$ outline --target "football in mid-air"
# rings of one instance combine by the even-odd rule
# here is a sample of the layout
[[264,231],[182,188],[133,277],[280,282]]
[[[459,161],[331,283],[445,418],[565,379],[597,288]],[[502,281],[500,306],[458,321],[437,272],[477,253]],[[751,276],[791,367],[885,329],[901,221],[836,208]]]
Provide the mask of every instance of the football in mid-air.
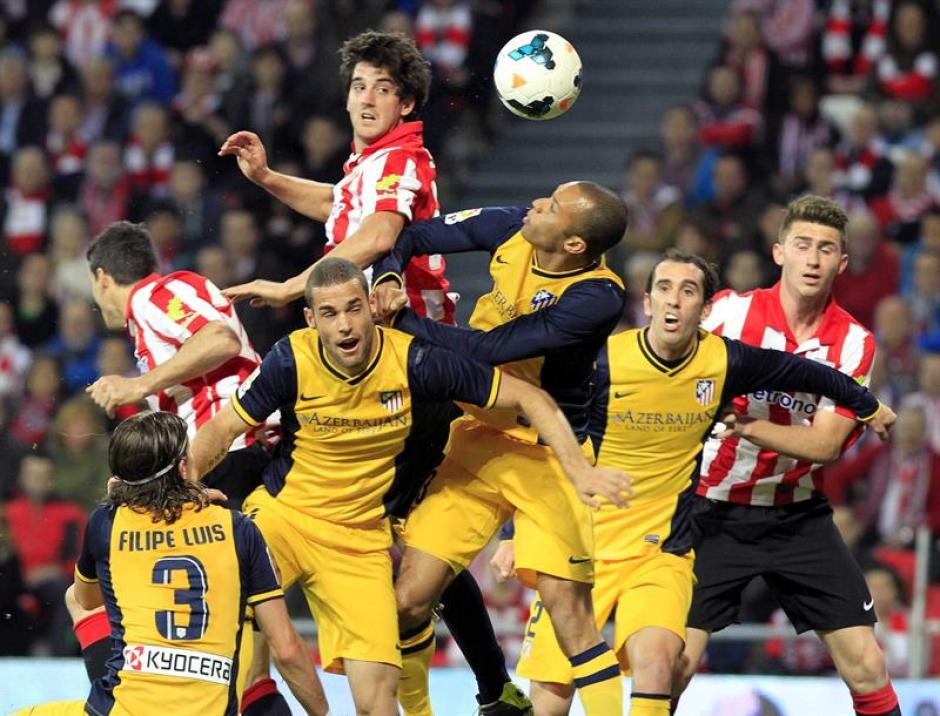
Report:
[[574,104],[580,93],[582,64],[577,52],[571,43],[559,35],[549,31],[531,30],[520,34],[511,39],[500,51],[495,62],[494,80],[499,99],[511,112],[526,119],[539,120],[553,119],[564,113]]

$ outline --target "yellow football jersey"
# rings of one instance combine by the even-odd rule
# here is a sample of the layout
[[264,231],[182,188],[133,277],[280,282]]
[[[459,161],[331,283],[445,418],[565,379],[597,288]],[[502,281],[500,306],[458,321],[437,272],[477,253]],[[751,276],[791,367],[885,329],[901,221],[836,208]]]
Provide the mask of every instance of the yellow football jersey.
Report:
[[376,353],[365,369],[356,376],[348,376],[331,364],[315,329],[299,329],[275,344],[257,372],[245,382],[233,399],[234,410],[250,425],[258,425],[279,408],[284,435],[264,476],[265,487],[285,507],[316,519],[352,526],[375,527],[392,511],[397,481],[413,480],[415,456],[428,453],[429,432],[441,430],[435,420],[442,401],[458,399],[486,406],[496,400],[499,372],[395,330],[375,328]]
[[[390,253],[375,265],[376,282],[392,277],[399,279],[404,266],[416,255],[484,250],[490,253],[489,271],[493,280],[492,289],[478,300],[467,329],[419,317],[411,310],[400,311],[394,325],[401,330],[490,365],[499,365],[511,374],[546,390],[558,403],[579,439],[585,439],[594,365],[598,352],[622,315],[625,297],[622,281],[600,260],[568,272],[550,272],[539,266],[535,247],[524,238],[526,207],[495,207],[466,211],[408,225]],[[539,439],[522,415],[513,410],[483,411],[467,409],[485,424],[530,444]]]
[[621,559],[659,549],[682,554],[691,548],[688,507],[693,493],[704,440],[715,422],[724,391],[727,368],[727,352],[724,340],[702,330],[694,351],[680,362],[670,365],[660,360],[649,346],[645,330],[634,329],[611,336],[597,361],[597,396],[592,415],[590,431],[599,464],[620,468],[633,477],[634,498],[626,511],[606,507],[595,513],[596,559]]
[[76,573],[77,580],[100,583],[111,628],[113,651],[107,663],[109,673],[94,683],[86,707],[99,714],[237,714],[238,704],[235,681],[246,606],[283,596],[261,533],[244,515],[213,505],[198,511],[190,505],[175,523],[154,522],[151,515],[123,507],[100,507],[90,517]]

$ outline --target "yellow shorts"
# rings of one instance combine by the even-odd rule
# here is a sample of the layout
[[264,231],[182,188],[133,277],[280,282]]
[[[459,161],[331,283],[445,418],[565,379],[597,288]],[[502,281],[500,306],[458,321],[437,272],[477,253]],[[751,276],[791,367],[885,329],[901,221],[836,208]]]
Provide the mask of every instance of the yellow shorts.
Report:
[[[573,487],[548,447],[520,442],[468,416],[453,422],[445,460],[430,483],[426,495],[408,516],[402,536],[405,544],[445,561],[457,572],[466,569],[504,523],[512,516],[515,521],[515,551],[517,572],[521,581],[530,586],[535,586],[535,575],[539,572],[579,582],[592,583],[594,547],[591,510],[579,500]],[[590,446],[585,443],[585,454],[590,456]]]
[[[692,555],[679,556],[660,552],[653,555],[614,562],[598,560],[595,564],[596,578],[592,593],[598,628],[602,628],[614,610],[615,632],[613,647],[619,658],[623,672],[629,674],[629,666],[624,646],[630,636],[645,627],[660,627],[676,633],[684,642],[686,635],[686,620],[690,605],[694,580]],[[537,597],[533,603],[517,668],[518,674],[532,680],[567,684],[573,681],[572,668],[559,646],[548,614]]]
[[[261,486],[246,499],[243,509],[256,523],[263,535],[277,567],[283,588],[299,580],[318,628],[318,640],[324,670],[344,674],[343,659],[385,663],[401,667],[401,658],[398,643],[398,624],[390,556],[387,547],[390,537],[387,522],[375,530],[384,530],[384,540],[363,539],[362,529],[313,520],[307,515],[291,515],[295,511],[281,505]],[[372,549],[362,546],[371,542],[377,543]]]
[[40,704],[10,713],[9,716],[85,716],[85,700],[78,700],[76,701],[67,701],[51,702]]

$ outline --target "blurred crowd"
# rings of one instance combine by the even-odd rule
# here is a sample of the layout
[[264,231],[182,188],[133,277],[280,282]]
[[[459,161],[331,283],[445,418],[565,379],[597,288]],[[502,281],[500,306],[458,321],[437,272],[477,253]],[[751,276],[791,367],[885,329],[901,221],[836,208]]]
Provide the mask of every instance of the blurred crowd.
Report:
[[[87,514],[101,498],[107,471],[108,432],[129,410],[109,419],[85,396],[85,388],[103,374],[137,375],[132,350],[124,335],[107,334],[93,303],[85,254],[91,239],[112,222],[123,219],[146,222],[157,248],[161,273],[194,269],[222,288],[257,278],[283,280],[320,256],[325,238],[322,226],[304,219],[245,180],[232,160],[216,156],[223,139],[236,130],[250,129],[260,135],[274,169],[316,180],[337,182],[351,147],[344,88],[340,85],[338,49],[343,40],[370,27],[412,34],[432,66],[433,90],[424,114],[426,143],[437,158],[442,192],[447,190],[448,166],[464,166],[492,138],[490,65],[495,52],[534,7],[536,0],[216,0],[0,0],[0,654],[77,654],[60,596],[70,582]],[[276,340],[302,323],[299,308],[255,309],[244,305],[237,309],[256,349],[263,355]]]
[[[898,423],[889,444],[866,435],[837,463],[826,468],[825,484],[841,530],[866,572],[880,622],[878,630],[893,676],[907,675],[909,611],[914,575],[915,530],[925,523],[940,535],[940,81],[940,3],[928,0],[732,0],[721,45],[703,72],[700,98],[667,111],[660,122],[660,146],[636,150],[628,159],[622,193],[632,212],[631,227],[617,257],[632,295],[624,323],[642,324],[642,291],[657,253],[673,245],[707,256],[719,266],[724,286],[742,292],[775,284],[780,272],[772,257],[785,203],[803,192],[834,198],[848,213],[848,265],[833,287],[836,300],[875,333],[878,345],[871,389],[899,411]],[[764,644],[718,643],[709,648],[709,668],[716,670],[813,674],[833,671],[826,651],[813,636]],[[747,621],[783,625],[787,619],[763,586],[757,583],[745,609]],[[927,616],[940,619],[940,562],[934,540]],[[940,674],[940,646],[935,639],[930,668]]]
[[[70,581],[87,513],[100,499],[107,468],[107,435],[114,422],[86,398],[83,389],[102,374],[137,374],[125,336],[106,333],[92,303],[85,252],[92,237],[119,218],[147,222],[159,253],[162,271],[194,269],[222,287],[258,278],[283,279],[321,254],[323,230],[249,184],[216,150],[229,132],[249,128],[261,135],[274,169],[317,180],[336,181],[350,147],[336,52],[343,38],[370,27],[410,32],[433,66],[433,87],[423,118],[444,194],[495,136],[489,69],[496,51],[532,11],[532,0],[0,0],[0,438],[0,654],[68,654],[76,651],[60,595]],[[642,292],[656,253],[673,245],[708,256],[719,265],[724,284],[740,292],[773,284],[778,274],[771,251],[787,200],[806,191],[834,198],[849,212],[849,263],[834,287],[838,301],[876,333],[879,346],[871,387],[900,413],[891,442],[860,439],[841,462],[828,468],[826,483],[840,528],[866,570],[892,674],[906,674],[914,531],[924,523],[940,534],[940,5],[930,0],[733,0],[723,41],[703,73],[701,97],[662,116],[660,145],[631,153],[622,193],[631,210],[631,228],[611,262],[622,269],[632,295],[623,323],[642,324]],[[809,638],[761,643],[715,643],[708,654],[710,670],[822,673],[833,669],[824,650]],[[496,585],[485,569],[477,572],[511,663],[519,647],[529,604],[518,584]],[[297,310],[237,307],[259,353],[300,322]],[[757,623],[784,624],[785,618],[759,584],[747,603],[746,618]],[[928,611],[940,618],[940,585],[928,591]],[[445,645],[436,660],[455,664],[460,655]],[[940,584],[940,560],[935,558],[931,578]]]

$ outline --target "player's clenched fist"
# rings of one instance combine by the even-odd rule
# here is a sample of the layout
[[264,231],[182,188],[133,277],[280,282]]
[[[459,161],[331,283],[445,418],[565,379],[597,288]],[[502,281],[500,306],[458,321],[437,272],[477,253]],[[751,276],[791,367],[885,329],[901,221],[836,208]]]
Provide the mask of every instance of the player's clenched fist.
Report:
[[147,391],[141,384],[140,380],[136,378],[127,378],[117,375],[108,375],[100,378],[94,383],[85,389],[95,403],[106,411],[109,417],[113,417],[115,410],[121,406],[142,401],[147,396]]
[[603,501],[597,498],[604,498],[611,503],[622,508],[629,507],[629,498],[633,498],[632,479],[626,473],[614,468],[598,466],[589,468],[573,476],[573,482],[579,499],[586,504],[594,508],[599,508]]
[[888,406],[883,403],[879,403],[879,408],[872,417],[864,421],[866,425],[870,428],[883,440],[887,440],[891,429],[895,422],[897,417],[894,411]]
[[408,305],[408,298],[406,292],[396,283],[392,281],[387,281],[377,285],[373,290],[373,309],[377,322],[389,323],[397,312]]
[[262,184],[269,171],[265,148],[258,135],[248,131],[239,131],[229,136],[223,143],[218,153],[219,156],[235,156],[240,170],[248,179],[257,184]]

